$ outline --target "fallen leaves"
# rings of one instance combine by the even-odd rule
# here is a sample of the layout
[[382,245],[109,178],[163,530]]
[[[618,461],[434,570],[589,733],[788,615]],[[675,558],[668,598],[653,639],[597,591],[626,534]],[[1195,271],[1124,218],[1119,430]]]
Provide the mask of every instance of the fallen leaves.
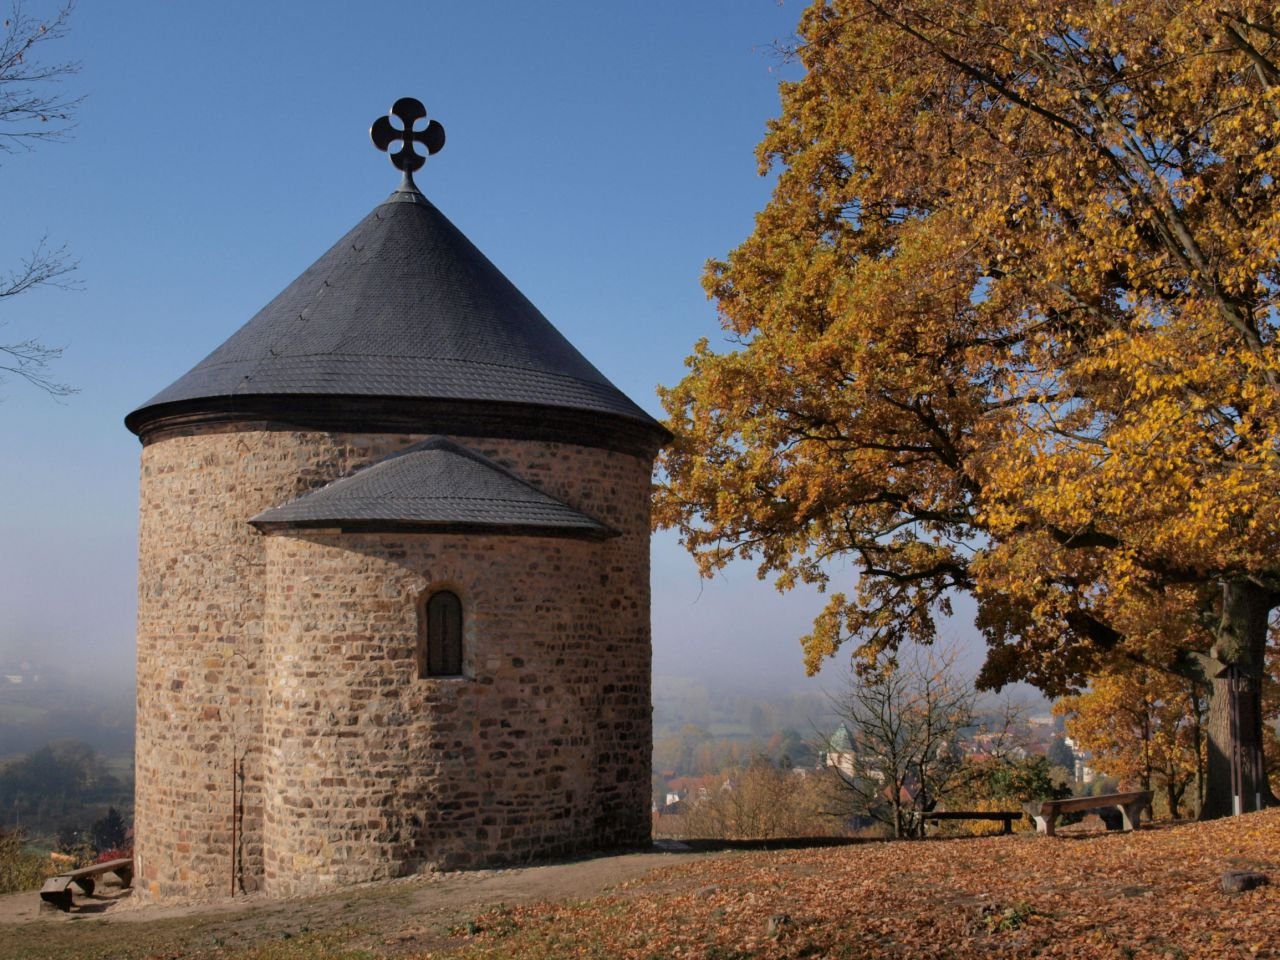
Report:
[[457,956],[464,958],[738,958],[966,958],[991,957],[1185,958],[1280,957],[1275,931],[1280,914],[1280,883],[1233,895],[1223,894],[1218,883],[1226,869],[1245,869],[1280,876],[1280,810],[1210,823],[1161,826],[1128,834],[1102,833],[1054,839],[1028,835],[945,841],[871,843],[852,847],[730,854],[663,870],[623,886],[613,895],[581,902],[508,907],[479,916]]

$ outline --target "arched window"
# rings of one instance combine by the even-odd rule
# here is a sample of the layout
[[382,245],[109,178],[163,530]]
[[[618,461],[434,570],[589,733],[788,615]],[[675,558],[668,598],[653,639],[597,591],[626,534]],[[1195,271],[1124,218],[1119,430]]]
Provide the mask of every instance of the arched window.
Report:
[[457,595],[447,589],[432,593],[426,600],[419,612],[418,658],[420,678],[441,677],[456,677],[462,675],[462,605]]

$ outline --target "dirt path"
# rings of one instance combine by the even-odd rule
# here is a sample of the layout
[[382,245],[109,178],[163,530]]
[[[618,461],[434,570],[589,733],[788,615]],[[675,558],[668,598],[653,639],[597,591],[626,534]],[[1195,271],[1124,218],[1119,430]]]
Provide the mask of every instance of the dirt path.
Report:
[[455,931],[489,906],[541,900],[577,900],[596,896],[660,868],[733,853],[662,852],[657,850],[529,867],[431,875],[360,886],[317,897],[277,900],[254,897],[196,904],[140,906],[129,892],[106,886],[92,897],[78,897],[72,913],[39,913],[39,895],[33,892],[0,897],[0,960],[41,960],[46,957],[111,958],[221,956],[266,941],[308,935],[332,935],[341,946],[389,956],[446,947]]

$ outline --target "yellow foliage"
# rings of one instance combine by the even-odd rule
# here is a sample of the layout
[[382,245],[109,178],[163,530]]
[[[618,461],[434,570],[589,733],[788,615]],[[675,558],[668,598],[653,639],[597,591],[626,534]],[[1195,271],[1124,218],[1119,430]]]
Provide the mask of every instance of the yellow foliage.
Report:
[[1020,677],[1063,692],[1123,655],[1172,669],[1187,650],[1207,650],[1218,582],[1245,583],[1280,598],[1280,358],[1275,341],[1280,278],[1280,91],[1280,21],[1268,5],[1122,0],[1097,5],[1057,0],[823,0],[803,14],[797,53],[806,75],[781,87],[782,109],[758,150],[762,168],[779,172],[774,193],[748,238],[704,277],[734,349],[697,343],[685,379],[662,393],[676,441],[661,458],[655,523],[677,529],[708,575],[735,557],[752,559],[784,589],[801,582],[827,587],[836,555],[856,561],[859,579],[833,595],[804,643],[810,672],[852,640],[854,659],[871,665],[906,640],[930,640],[953,592],[973,592],[992,650],[981,681],[993,687]]
[[1182,793],[1203,769],[1202,706],[1193,687],[1185,680],[1152,671],[1136,669],[1099,676],[1085,693],[1059,700],[1053,711],[1065,717],[1067,733],[1089,757],[1088,764],[1097,771],[1120,779],[1122,788],[1141,789],[1164,788],[1169,799],[1170,813],[1176,815]]

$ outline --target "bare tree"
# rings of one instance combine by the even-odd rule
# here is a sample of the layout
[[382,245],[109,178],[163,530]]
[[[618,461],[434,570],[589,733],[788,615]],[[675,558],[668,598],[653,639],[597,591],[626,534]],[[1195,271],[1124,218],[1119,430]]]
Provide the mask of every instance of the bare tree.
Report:
[[[839,789],[834,800],[844,813],[873,818],[890,826],[895,837],[923,835],[924,815],[947,796],[966,784],[974,770],[965,764],[960,742],[962,735],[977,728],[976,693],[971,683],[961,681],[955,672],[955,650],[913,647],[887,668],[865,676],[853,676],[847,693],[835,703],[850,742],[828,742],[828,768]],[[987,751],[999,754],[1012,719],[1007,715],[992,736]]]
[[[47,42],[65,37],[74,3],[68,0],[49,20],[28,16],[20,0],[13,0],[8,17],[3,20],[3,37],[0,41],[0,152],[7,153],[33,149],[39,142],[63,139],[73,126],[74,114],[82,98],[64,96],[57,85],[80,69],[75,61],[47,62],[40,57]],[[7,304],[12,298],[41,286],[67,287],[76,263],[68,257],[65,246],[51,246],[45,237],[18,266],[0,278],[0,304]],[[51,377],[50,364],[61,356],[63,348],[47,345],[34,336],[10,342],[0,342],[0,383],[9,375],[16,375],[52,395],[61,397],[77,391]],[[7,319],[0,319],[0,328],[8,323]]]
[[823,811],[817,777],[776,763],[766,756],[757,756],[749,766],[721,779],[719,783],[700,794],[687,798],[683,824],[684,838],[747,840],[767,840],[785,838],[825,836],[839,834],[839,821]]

